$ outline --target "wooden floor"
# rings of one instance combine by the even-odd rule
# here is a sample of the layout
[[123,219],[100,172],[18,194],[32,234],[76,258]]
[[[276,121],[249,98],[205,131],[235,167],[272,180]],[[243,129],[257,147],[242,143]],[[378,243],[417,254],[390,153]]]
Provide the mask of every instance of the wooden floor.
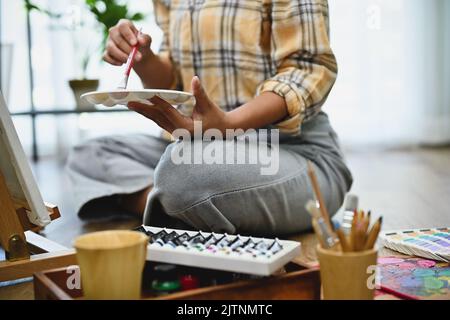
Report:
[[407,228],[418,228],[450,225],[450,148],[416,148],[397,150],[347,151],[349,165],[354,175],[354,184],[351,191],[360,196],[360,203],[363,208],[372,209],[374,213],[383,215],[384,229]]
[[[360,204],[363,209],[371,209],[376,216],[383,215],[384,219],[384,229],[419,228],[438,226],[450,226],[450,147],[444,148],[417,148],[398,149],[364,149],[346,150],[347,159],[354,176],[354,184],[351,192],[357,194],[360,198]],[[44,197],[48,201],[59,205],[62,217],[47,227],[44,233],[47,237],[64,245],[71,246],[73,239],[78,235],[88,232],[107,229],[129,229],[139,225],[141,220],[134,218],[124,219],[117,221],[94,221],[88,222],[79,220],[74,211],[67,187],[67,183],[61,173],[62,164],[56,161],[44,159],[34,166],[35,174]],[[0,287],[0,299],[33,299],[32,283],[23,283],[16,286]],[[304,256],[299,259],[310,260],[314,258],[314,241],[312,235],[303,235],[298,238],[303,241]]]

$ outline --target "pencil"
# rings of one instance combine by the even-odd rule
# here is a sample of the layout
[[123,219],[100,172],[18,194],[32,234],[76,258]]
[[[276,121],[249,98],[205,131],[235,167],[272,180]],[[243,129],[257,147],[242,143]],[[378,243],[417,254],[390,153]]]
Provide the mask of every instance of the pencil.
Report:
[[308,173],[313,189],[316,198],[319,203],[321,213],[324,220],[331,231],[334,230],[334,229],[330,221],[330,217],[325,205],[325,203],[320,190],[316,175],[315,174],[312,162],[308,160],[307,164],[308,168]]
[[364,234],[367,234],[369,225],[370,223],[370,210],[368,214],[365,214],[363,210],[363,228]]
[[355,251],[362,251],[364,248],[366,240],[366,232],[364,228],[365,222],[363,218],[357,223],[356,230],[356,236]]
[[341,228],[338,228],[336,232],[341,244],[342,250],[343,252],[347,252],[351,251],[351,249],[350,247],[347,239],[346,236]]
[[355,209],[350,232],[350,250],[353,251],[357,251],[355,250],[356,238],[356,233],[357,229],[356,228],[358,220],[358,213],[356,209]]
[[360,208],[358,215],[359,213],[359,219],[358,217],[359,221],[362,221],[364,217],[364,211],[361,209]]
[[380,217],[372,227],[367,238],[367,240],[364,246],[364,250],[372,249],[374,246],[381,228],[382,221],[382,217]]

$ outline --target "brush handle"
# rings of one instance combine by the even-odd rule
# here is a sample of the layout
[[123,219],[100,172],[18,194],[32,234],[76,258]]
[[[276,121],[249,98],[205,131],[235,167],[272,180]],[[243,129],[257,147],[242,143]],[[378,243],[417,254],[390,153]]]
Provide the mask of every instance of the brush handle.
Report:
[[133,67],[134,63],[134,60],[138,49],[136,45],[135,47],[133,47],[132,51],[128,58],[126,65],[125,74],[123,75],[128,76],[129,76]]
[[[133,67],[136,54],[137,53],[139,44],[137,43],[134,47],[133,45],[132,51],[129,56],[126,64],[125,75],[125,76],[129,76]],[[140,29],[138,33],[138,38],[142,33],[142,29]]]
[[322,194],[320,190],[319,184],[311,161],[307,161],[307,170],[311,183],[316,198],[319,203],[319,208],[323,218],[330,230],[334,230],[334,229],[330,221],[330,217],[326,207],[325,204]]

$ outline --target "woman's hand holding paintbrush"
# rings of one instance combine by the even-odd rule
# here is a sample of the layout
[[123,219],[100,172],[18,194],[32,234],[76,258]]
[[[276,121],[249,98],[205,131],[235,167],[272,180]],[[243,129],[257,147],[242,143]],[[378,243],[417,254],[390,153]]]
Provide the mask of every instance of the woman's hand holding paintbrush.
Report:
[[120,66],[126,64],[135,47],[139,49],[134,56],[134,62],[139,63],[151,56],[153,54],[150,48],[150,45],[152,40],[149,35],[141,33],[134,25],[134,24],[127,20],[121,20],[118,24],[109,30],[109,37],[106,44],[106,50],[103,57],[106,62],[116,66]]
[[160,55],[154,54],[150,47],[152,40],[151,36],[140,32],[130,20],[120,20],[118,24],[110,29],[105,51],[103,57],[105,61],[114,66],[121,66],[127,62],[134,49],[138,48],[133,58],[134,63],[133,68],[142,80],[145,88],[150,88],[169,89],[174,82],[174,71],[171,60],[168,55]]
[[[117,88],[120,89],[126,90],[127,89],[128,81],[132,68],[133,68],[135,59],[138,52],[138,45],[136,42],[136,44],[132,49],[127,61],[124,75],[123,79],[122,79]],[[138,38],[142,33],[142,29],[140,29],[138,34]]]

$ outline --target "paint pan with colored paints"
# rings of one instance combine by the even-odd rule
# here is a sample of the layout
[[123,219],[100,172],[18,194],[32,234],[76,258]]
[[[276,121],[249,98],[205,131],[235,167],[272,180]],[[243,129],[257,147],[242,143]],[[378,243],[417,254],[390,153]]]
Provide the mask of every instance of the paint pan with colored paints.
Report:
[[381,281],[381,290],[395,295],[401,298],[407,299],[424,300],[450,300],[450,263],[440,262],[414,257],[384,257],[378,259],[378,263]]

